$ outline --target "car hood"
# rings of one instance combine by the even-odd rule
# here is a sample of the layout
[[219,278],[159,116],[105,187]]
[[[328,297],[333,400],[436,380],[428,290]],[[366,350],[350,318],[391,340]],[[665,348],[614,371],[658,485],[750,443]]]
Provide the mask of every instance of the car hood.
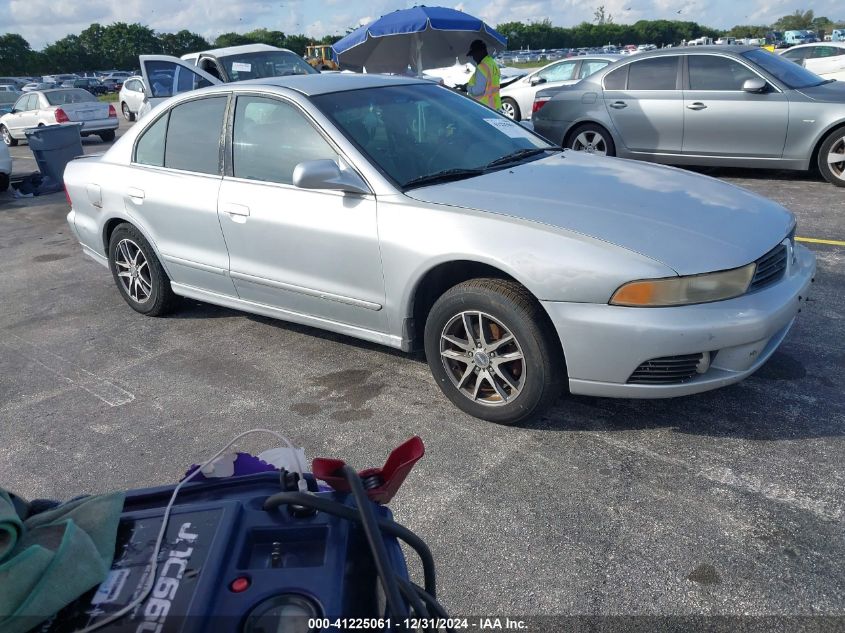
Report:
[[841,81],[832,81],[816,86],[807,88],[803,88],[797,91],[814,101],[830,103],[838,103],[845,104],[845,82]]
[[605,241],[638,253],[663,263],[682,275],[729,269],[745,265],[764,255],[787,236],[794,223],[793,215],[778,204],[739,188],[711,178],[669,167],[567,151],[547,158],[465,180],[410,190],[405,195],[424,202],[470,208],[540,223]]

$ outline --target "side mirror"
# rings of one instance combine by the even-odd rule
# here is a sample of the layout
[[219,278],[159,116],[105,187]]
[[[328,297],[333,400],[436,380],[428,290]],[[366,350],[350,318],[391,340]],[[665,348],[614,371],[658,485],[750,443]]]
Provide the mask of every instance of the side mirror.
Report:
[[343,191],[350,193],[367,194],[371,192],[364,181],[356,174],[350,170],[341,171],[336,162],[328,159],[301,162],[295,168],[293,174],[293,184],[297,187],[304,189],[326,189]]
[[751,93],[760,93],[764,91],[767,85],[766,81],[760,78],[752,78],[745,81],[742,87],[743,91]]
[[534,76],[536,77],[532,77],[530,82],[531,86],[535,86],[537,85],[546,83],[547,81],[546,79],[538,76]]

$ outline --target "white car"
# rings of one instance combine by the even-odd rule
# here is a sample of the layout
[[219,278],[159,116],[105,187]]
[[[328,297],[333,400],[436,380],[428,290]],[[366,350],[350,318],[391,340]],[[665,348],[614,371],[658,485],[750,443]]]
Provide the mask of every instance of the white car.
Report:
[[501,89],[502,111],[506,116],[517,121],[530,119],[535,95],[540,89],[551,88],[573,84],[604,68],[615,61],[623,57],[620,55],[601,54],[575,57],[554,62],[529,74]]
[[12,159],[9,151],[5,144],[0,144],[0,192],[4,192],[8,189],[12,172]]
[[128,121],[134,121],[139,116],[144,105],[147,99],[143,78],[139,76],[134,76],[125,80],[119,93],[118,100],[123,117]]
[[116,111],[113,105],[102,102],[85,90],[76,88],[70,89],[55,89],[25,93],[16,101],[11,112],[0,117],[0,134],[6,146],[16,146],[20,140],[26,140],[25,130],[34,127],[66,123],[81,123],[80,133],[83,137],[96,134],[105,142],[113,141],[118,123]]
[[803,66],[823,78],[845,81],[845,42],[823,42],[798,45],[790,48],[781,53],[783,57]]
[[55,84],[48,82],[32,82],[25,85],[21,88],[21,92],[25,93],[38,90],[44,90],[53,88]]

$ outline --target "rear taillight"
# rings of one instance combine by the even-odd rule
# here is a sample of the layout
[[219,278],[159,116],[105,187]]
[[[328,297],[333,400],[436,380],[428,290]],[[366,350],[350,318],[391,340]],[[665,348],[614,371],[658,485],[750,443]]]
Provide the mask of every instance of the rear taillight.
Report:
[[55,111],[55,119],[57,123],[64,123],[69,122],[69,118],[65,111],[61,108],[57,108]]
[[111,118],[116,118],[117,116],[116,110],[112,104],[109,104],[108,117]]
[[550,97],[536,97],[533,103],[532,110],[532,114],[536,113],[543,108],[550,99]]

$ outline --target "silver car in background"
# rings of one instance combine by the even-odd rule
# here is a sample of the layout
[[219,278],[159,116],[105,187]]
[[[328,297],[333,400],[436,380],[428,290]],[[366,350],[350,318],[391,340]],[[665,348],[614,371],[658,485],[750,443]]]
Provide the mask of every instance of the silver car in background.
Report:
[[131,128],[104,155],[80,157],[67,165],[64,178],[72,208],[67,219],[85,253],[110,270],[118,290],[132,310],[155,317],[176,308],[177,295],[328,330],[408,351],[423,348],[436,382],[452,402],[468,413],[497,423],[515,423],[538,415],[555,401],[564,383],[574,393],[616,397],[657,398],[696,393],[740,381],[760,367],[783,341],[808,293],[815,271],[815,256],[794,241],[795,217],[777,204],[720,181],[670,168],[565,151],[482,105],[426,80],[342,73],[265,79],[214,86],[173,97]]
[[116,111],[113,105],[98,101],[92,94],[82,89],[72,88],[70,89],[55,89],[25,93],[15,102],[11,112],[0,117],[0,135],[7,146],[16,146],[20,140],[26,140],[25,130],[34,127],[67,123],[80,123],[80,134],[84,137],[96,134],[105,142],[113,141],[118,124]]
[[502,111],[507,117],[516,120],[530,120],[532,115],[532,109],[536,93],[541,89],[554,88],[574,84],[604,68],[615,61],[624,58],[620,55],[599,54],[576,57],[554,62],[532,72],[501,89]]
[[538,93],[533,120],[534,129],[551,141],[575,150],[680,165],[725,166],[805,170],[817,166],[827,181],[845,187],[845,83],[822,78],[796,64],[760,48],[743,46],[719,47],[698,46],[641,53],[617,63],[571,87]]

